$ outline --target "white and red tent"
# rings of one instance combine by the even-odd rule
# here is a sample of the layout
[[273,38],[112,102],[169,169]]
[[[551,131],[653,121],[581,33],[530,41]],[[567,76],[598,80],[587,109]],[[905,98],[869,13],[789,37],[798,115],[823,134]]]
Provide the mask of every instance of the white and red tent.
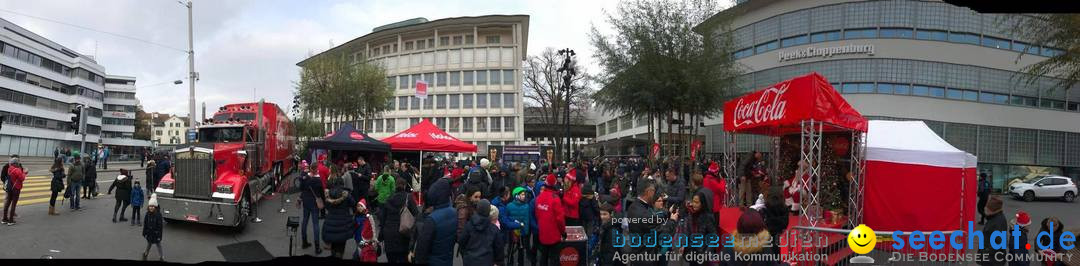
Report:
[[864,189],[864,223],[876,231],[909,231],[920,230],[925,232],[935,230],[948,231],[966,228],[967,222],[974,219],[977,184],[975,156],[954,147],[940,137],[921,121],[888,121],[870,120],[867,137],[866,168]]

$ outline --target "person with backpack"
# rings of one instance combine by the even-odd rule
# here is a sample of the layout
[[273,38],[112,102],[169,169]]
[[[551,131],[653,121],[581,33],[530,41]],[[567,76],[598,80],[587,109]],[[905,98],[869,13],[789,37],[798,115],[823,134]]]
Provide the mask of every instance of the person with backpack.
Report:
[[6,194],[3,211],[3,218],[1,222],[8,226],[15,225],[15,211],[21,191],[23,187],[23,183],[26,178],[26,174],[28,171],[23,166],[17,156],[13,156],[9,161],[4,172],[7,174],[7,178],[4,183],[4,186]]
[[411,224],[415,222],[415,218],[420,214],[417,205],[411,198],[404,179],[399,177],[395,182],[395,191],[393,195],[389,197],[386,203],[381,205],[378,217],[380,228],[379,241],[385,244],[387,260],[391,263],[407,263],[407,258],[409,250],[409,246],[412,236],[412,228]]
[[480,199],[475,205],[476,210],[467,223],[463,232],[459,233],[458,240],[459,250],[462,250],[462,261],[464,265],[493,265],[500,263],[497,249],[503,248],[503,244],[498,237],[500,229],[492,222],[491,214],[498,212],[493,210],[493,206],[485,199]]
[[120,217],[119,222],[129,221],[125,217],[125,213],[130,203],[132,184],[132,177],[130,177],[129,172],[125,169],[120,169],[120,173],[110,186],[106,194],[112,194],[113,190],[116,189],[116,201],[114,207],[114,212],[112,218],[113,223],[117,222],[117,212],[119,209]]
[[69,167],[67,175],[68,181],[67,191],[65,194],[65,198],[71,198],[70,207],[71,210],[81,210],[79,203],[80,195],[80,188],[83,182],[85,167],[82,163],[82,159],[75,159],[70,167]]
[[480,165],[472,168],[469,172],[466,184],[478,188],[483,198],[487,198],[491,196],[490,187],[493,181],[489,172],[487,169],[490,167],[490,161],[485,158],[480,160]]

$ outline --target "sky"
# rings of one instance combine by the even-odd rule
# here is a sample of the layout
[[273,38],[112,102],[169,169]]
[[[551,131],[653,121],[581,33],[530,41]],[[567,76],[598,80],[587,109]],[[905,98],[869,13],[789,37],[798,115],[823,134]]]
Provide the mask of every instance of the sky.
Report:
[[[593,50],[587,35],[593,25],[605,33],[612,33],[603,14],[614,12],[618,4],[616,0],[581,1],[569,0],[515,1],[412,0],[408,1],[376,0],[351,1],[331,0],[290,1],[278,0],[193,0],[195,66],[200,78],[196,85],[197,106],[205,102],[209,111],[228,103],[256,100],[261,97],[287,108],[293,103],[291,94],[299,77],[300,68],[295,65],[310,53],[317,53],[369,33],[375,27],[418,17],[430,20],[452,17],[500,14],[530,14],[530,28],[527,55],[537,55],[546,47],[575,49],[579,63],[594,74],[599,68],[592,61]],[[136,77],[137,97],[147,112],[162,112],[186,116],[188,111],[187,9],[175,0],[108,0],[86,1],[64,0],[0,0],[0,17],[80,53],[93,56],[106,70],[106,74]],[[185,80],[180,86],[172,83],[179,79]]]

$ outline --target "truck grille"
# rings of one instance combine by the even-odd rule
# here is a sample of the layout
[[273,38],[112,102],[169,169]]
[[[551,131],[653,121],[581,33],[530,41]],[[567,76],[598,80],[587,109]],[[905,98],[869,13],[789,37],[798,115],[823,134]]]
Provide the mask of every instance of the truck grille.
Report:
[[174,162],[174,195],[178,197],[202,199],[210,199],[212,194],[212,185],[214,174],[214,161],[211,153],[192,150],[177,152]]

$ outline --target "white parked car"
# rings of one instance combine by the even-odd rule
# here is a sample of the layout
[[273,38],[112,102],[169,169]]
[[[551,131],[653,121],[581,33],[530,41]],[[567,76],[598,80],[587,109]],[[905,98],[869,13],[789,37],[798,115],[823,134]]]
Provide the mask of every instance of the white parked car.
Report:
[[1010,194],[1018,199],[1022,199],[1026,201],[1032,201],[1038,198],[1060,198],[1067,202],[1073,202],[1078,192],[1077,186],[1069,177],[1057,176],[1038,176],[1014,183],[1013,183],[1009,189]]

